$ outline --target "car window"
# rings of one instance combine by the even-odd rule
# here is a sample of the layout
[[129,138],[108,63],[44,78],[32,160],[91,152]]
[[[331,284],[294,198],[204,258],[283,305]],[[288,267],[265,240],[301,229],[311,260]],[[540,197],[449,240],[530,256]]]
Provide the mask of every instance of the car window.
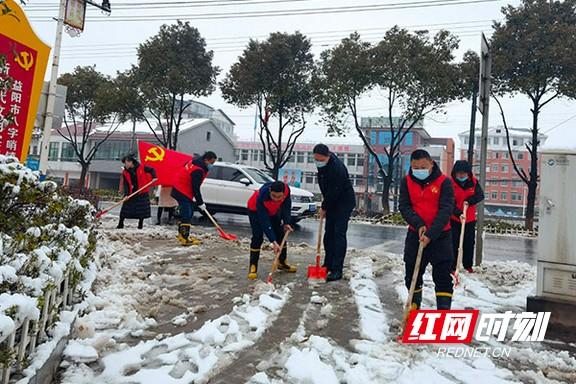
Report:
[[208,173],[207,178],[212,179],[221,179],[222,167],[218,166],[213,166],[211,170]]
[[227,181],[239,182],[241,179],[246,177],[243,172],[239,170],[234,168],[222,167],[221,172],[219,179]]
[[253,178],[256,183],[263,184],[273,181],[273,179],[263,172],[257,169],[251,168],[245,168],[244,171]]

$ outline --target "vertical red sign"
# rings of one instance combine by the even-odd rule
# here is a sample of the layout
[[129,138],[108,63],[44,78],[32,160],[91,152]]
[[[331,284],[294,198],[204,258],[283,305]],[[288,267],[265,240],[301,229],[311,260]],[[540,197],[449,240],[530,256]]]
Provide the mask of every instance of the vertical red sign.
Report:
[[3,76],[12,79],[12,86],[4,90],[0,90],[0,154],[13,155],[19,157],[23,150],[26,132],[27,120],[31,102],[32,88],[34,80],[35,67],[37,59],[37,52],[33,49],[17,42],[5,36],[0,35],[0,52],[6,55],[6,63],[5,68],[0,68]]

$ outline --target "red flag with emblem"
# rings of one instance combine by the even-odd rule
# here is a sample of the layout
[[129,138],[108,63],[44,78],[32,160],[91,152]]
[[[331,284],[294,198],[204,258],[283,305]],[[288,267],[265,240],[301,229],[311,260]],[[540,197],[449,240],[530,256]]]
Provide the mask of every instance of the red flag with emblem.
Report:
[[156,171],[158,179],[158,185],[167,186],[173,186],[176,179],[176,175],[181,168],[189,161],[193,159],[193,156],[172,150],[167,149],[159,145],[151,144],[143,141],[139,141],[138,144],[140,159],[142,164],[154,168]]

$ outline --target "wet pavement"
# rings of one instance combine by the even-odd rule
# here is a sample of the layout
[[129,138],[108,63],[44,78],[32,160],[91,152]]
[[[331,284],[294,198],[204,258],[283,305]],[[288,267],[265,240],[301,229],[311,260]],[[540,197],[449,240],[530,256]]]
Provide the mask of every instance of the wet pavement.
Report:
[[[400,254],[403,252],[404,240],[406,232],[406,228],[383,225],[356,223],[350,223],[348,233],[348,247],[366,250],[383,251]],[[531,265],[536,265],[537,259],[537,238],[518,237],[506,235],[495,235],[487,234],[484,243],[484,261],[505,261],[514,260],[527,263]],[[250,237],[251,231],[247,216],[224,214],[218,214],[214,216],[223,227],[225,231],[244,237]],[[317,239],[318,221],[314,219],[307,219],[300,222],[297,227],[297,231],[291,235],[291,241],[304,242],[310,245],[315,245]],[[212,225],[209,221],[199,219],[200,215],[196,212],[193,224],[208,227]],[[153,225],[156,221],[156,208],[152,207],[152,217],[147,225]],[[111,212],[112,215],[118,215],[119,207]],[[135,225],[136,221],[127,220],[128,225]],[[164,220],[168,217],[165,213]]]

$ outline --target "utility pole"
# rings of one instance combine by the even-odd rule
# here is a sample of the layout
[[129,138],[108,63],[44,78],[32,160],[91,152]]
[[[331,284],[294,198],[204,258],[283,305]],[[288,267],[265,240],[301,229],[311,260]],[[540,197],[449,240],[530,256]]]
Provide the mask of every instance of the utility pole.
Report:
[[474,159],[474,154],[475,136],[476,114],[477,107],[478,91],[478,87],[475,86],[472,95],[472,106],[471,113],[470,132],[469,136],[468,155],[468,163],[472,166]]
[[[484,34],[482,34],[481,45],[480,70],[480,111],[482,114],[482,129],[480,143],[480,162],[479,183],[483,190],[486,190],[486,163],[488,139],[489,109],[489,105],[491,90],[491,73],[492,57],[490,51],[490,47]],[[475,262],[476,267],[481,265],[483,256],[484,211],[484,202],[478,203],[477,215],[476,251]]]
[[[62,39],[66,14],[66,8],[67,0],[60,0],[59,5],[59,12],[57,22],[56,35],[53,50],[53,55],[51,73],[46,107],[41,145],[40,162],[39,167],[42,177],[45,177],[47,169],[48,156],[51,132],[53,124],[56,96],[59,65]],[[109,0],[103,0],[102,5],[94,3],[90,0],[85,0],[85,3],[96,7],[109,14],[111,11]]]
[[66,0],[60,0],[55,43],[53,50],[53,55],[50,81],[49,86],[46,109],[44,121],[43,132],[41,144],[40,161],[39,168],[41,175],[45,176],[46,175],[51,132],[53,124],[56,96],[58,72],[62,37],[64,25],[65,12],[66,4]]

